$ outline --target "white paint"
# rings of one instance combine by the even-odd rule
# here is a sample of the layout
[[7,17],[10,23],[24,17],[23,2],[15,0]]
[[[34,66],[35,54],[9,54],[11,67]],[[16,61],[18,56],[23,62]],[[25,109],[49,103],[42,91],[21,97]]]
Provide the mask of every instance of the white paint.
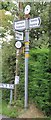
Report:
[[19,84],[19,76],[15,76],[15,84]]
[[17,54],[19,54],[19,49],[17,49]]
[[17,41],[15,45],[17,49],[18,47],[18,49],[21,48],[21,42],[19,41]]
[[16,63],[18,63],[18,60],[16,58]]
[[15,35],[17,40],[23,40],[23,32],[20,32],[16,31]]
[[31,19],[29,21],[29,27],[31,28],[35,28],[40,26],[41,22],[41,21],[40,17],[35,18]]
[[[29,19],[29,28],[36,28],[40,27],[41,21],[40,17],[36,17],[38,18]],[[21,20],[23,21],[18,21],[14,23],[14,26],[15,30],[25,30],[26,26],[25,24],[25,20]]]
[[23,21],[18,21],[14,23],[14,26],[15,30],[24,30],[25,28],[25,20],[21,20]]
[[0,88],[5,88],[10,89],[14,89],[14,84],[10,84],[0,83]]
[[25,8],[25,12],[24,10],[25,15],[30,13],[30,5],[27,5]]

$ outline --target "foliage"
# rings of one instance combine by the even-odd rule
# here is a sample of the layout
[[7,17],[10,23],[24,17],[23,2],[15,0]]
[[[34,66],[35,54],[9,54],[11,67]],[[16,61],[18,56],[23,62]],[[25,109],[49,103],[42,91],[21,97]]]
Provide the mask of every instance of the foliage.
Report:
[[[44,111],[46,111],[44,112],[48,115],[50,115],[50,105],[49,98],[50,100],[49,92],[49,88],[50,80],[51,76],[49,72],[49,58],[48,60],[49,50],[47,49],[33,49],[31,50],[30,51],[29,67],[29,81],[28,85],[29,95],[29,101],[32,101],[38,104],[39,107],[40,105],[40,108]],[[24,100],[24,75],[23,77],[24,71],[24,64],[20,64],[21,69],[20,74],[20,82],[18,86],[17,87],[17,95],[18,99],[22,100],[23,98]],[[23,60],[25,59],[23,58],[22,58]]]
[[20,109],[23,108],[23,100],[18,100],[18,98],[15,102],[14,99],[11,104],[13,106],[20,108]]
[[[50,108],[49,110],[50,105],[49,98],[50,100],[49,95],[49,88],[50,80],[51,76],[49,72],[49,60],[48,62],[49,58],[48,60],[49,50],[47,49],[32,49],[30,52],[29,67],[29,82],[28,86],[29,92],[29,102],[30,100],[38,104],[41,108],[41,109],[45,111],[48,116],[50,113]],[[24,98],[24,66],[23,62],[24,58],[23,56],[21,60],[20,58],[19,64],[20,68],[20,76],[19,74],[20,78],[20,82],[18,86],[17,84],[17,96],[18,100],[23,100]],[[6,75],[10,75],[8,76],[10,77],[6,76],[5,80],[3,79],[6,83],[6,81],[9,82],[11,77],[12,80],[14,80],[14,75],[13,77],[12,71],[13,69],[15,65],[13,64],[13,67],[12,69],[12,66],[9,67],[9,65],[10,63],[11,65],[12,61],[9,62],[9,64],[8,64],[7,60],[8,62],[9,57],[8,57],[6,61],[7,66],[8,66],[8,70],[10,69],[10,74],[9,72],[7,73],[7,68],[4,64],[3,63],[4,67],[3,65],[4,69],[6,67],[5,71],[3,70],[4,75],[6,74]],[[4,98],[6,98],[7,95],[4,94],[5,97]],[[14,64],[15,61],[12,59]],[[9,52],[8,56],[10,54]],[[2,77],[4,78],[4,76]]]
[[37,103],[38,103],[38,104],[42,109],[43,110],[45,111],[48,116],[50,113],[50,106],[49,97],[50,99],[49,92],[49,87],[51,76],[51,74],[49,72],[49,61],[48,57],[49,53],[48,50],[44,49],[40,50],[39,48],[37,52],[37,50],[33,51],[35,50],[31,50],[30,54],[29,67],[29,99]]
[[14,11],[12,10],[17,10],[17,5],[15,4],[14,6],[14,3],[8,0],[6,1],[2,2],[4,1],[0,1],[0,8],[1,10],[4,9],[7,11],[12,11],[10,10]]
[[[26,5],[29,4],[31,6],[30,17],[31,18],[38,17],[38,15],[41,19],[41,24],[40,28],[32,29],[30,31],[30,47],[33,48],[31,47],[35,48],[40,47],[38,48],[47,47],[49,46],[49,32],[50,28],[49,23],[50,16],[49,15],[50,11],[49,13],[50,3],[41,1],[39,2],[35,2],[29,3],[31,2],[26,3],[22,3],[23,5],[23,9],[22,7],[23,11],[24,11]],[[17,5],[12,2],[6,0],[5,2],[0,2],[1,6],[0,14],[1,14],[2,21],[1,22],[2,26],[4,26],[4,29],[10,30],[8,29],[12,30],[13,33],[12,26],[12,25],[10,21],[12,21],[12,24],[14,19],[18,20],[19,18],[19,17],[23,19],[24,19],[25,15],[24,17],[24,12],[20,11],[18,9]],[[8,16],[4,15],[6,11],[10,11],[10,12],[12,15],[11,16],[7,15]]]
[[[9,44],[6,42],[3,43],[2,48],[2,82],[5,83],[14,83],[15,75],[15,69],[16,65],[15,61],[16,57],[15,55],[16,51],[15,53],[15,46],[14,48],[15,42],[14,40],[9,42],[12,44]],[[6,98],[6,101],[10,99],[8,99],[9,93],[11,91],[7,90],[9,91],[5,90],[1,93],[4,93],[2,94],[4,98]],[[4,97],[4,96],[5,96],[6,97]]]
[[2,114],[5,114],[3,115],[13,118],[11,117],[16,118],[18,115],[18,109],[13,107],[14,106],[11,106],[4,101],[2,101]]
[[33,48],[31,47],[36,48],[39,47],[37,48],[42,48],[44,45],[44,47],[48,47],[49,45],[49,38],[48,31],[49,17],[49,3],[45,3],[41,2],[43,3],[39,2],[35,3],[37,2],[33,3],[31,3],[31,17],[34,17],[32,18],[37,17],[39,16],[41,19],[41,23],[40,28],[31,29],[30,32],[30,47]]
[[[47,115],[50,115],[50,102],[49,91],[49,87],[51,84],[50,80],[51,78],[50,71],[51,73],[51,66],[50,68],[51,63],[51,61],[49,66],[49,62],[51,59],[50,55],[51,51],[51,49],[49,54],[48,46],[50,49],[51,47],[51,42],[50,43],[49,39],[51,40],[51,38],[48,37],[51,36],[51,30],[50,28],[51,24],[50,20],[51,6],[49,9],[50,3],[42,2],[32,2],[34,3],[29,3],[31,7],[30,17],[32,18],[37,17],[41,17],[41,24],[40,28],[32,29],[30,31],[30,51],[29,68],[29,81],[28,85],[29,95],[29,101],[32,101],[36,103],[40,106],[42,110],[46,112]],[[14,38],[9,41],[5,41],[2,39],[3,40],[2,47],[2,82],[7,83],[14,83],[15,77],[16,62],[15,61],[16,57],[15,41],[14,41],[15,39]],[[22,18],[24,18],[23,15],[24,15],[21,11],[19,12],[17,8],[14,4],[6,2],[0,2],[1,4],[0,16],[1,20],[1,24],[2,30],[0,27],[1,38],[2,38],[6,37],[6,33],[11,36],[16,37],[14,36],[13,27],[13,19],[15,19],[15,15],[16,15],[16,19],[17,21],[18,13],[20,14]],[[23,53],[21,56],[20,54],[19,65],[19,70],[20,82],[18,86],[17,84],[17,94],[18,102],[17,100],[16,105],[20,104],[20,106],[22,105],[21,100],[23,101],[24,99],[24,58]],[[9,91],[4,90],[2,95],[3,99],[5,99],[8,103],[9,99]],[[11,16],[9,15],[5,16],[6,11],[10,11],[11,12]],[[24,9],[27,3],[23,3],[23,9]],[[11,114],[12,117],[12,114],[15,118],[14,110]],[[12,21],[12,25],[11,23]],[[9,31],[10,29],[10,33]]]
[[[15,61],[16,57],[15,59],[15,52],[16,54],[15,49],[14,44],[15,46],[14,42],[15,43],[14,41],[9,42],[12,44],[7,44],[7,42],[4,42],[2,48],[2,56],[3,62],[2,60],[3,71],[7,69],[6,74],[4,78],[7,78],[8,77],[9,82],[11,78],[10,74],[12,74],[13,79],[15,77],[13,77],[15,74]],[[13,62],[14,60],[14,64]],[[12,72],[11,73],[11,71],[12,71]],[[3,75],[4,77],[4,74]],[[9,75],[8,76],[8,74],[9,74]],[[10,76],[10,77],[9,78],[9,76]],[[5,79],[4,80],[5,82]]]
[[[11,106],[9,102],[8,104],[5,100],[2,100],[2,114],[11,118],[17,118],[23,109],[23,101],[20,100],[14,101],[13,100]],[[1,109],[1,105],[0,103],[0,107]],[[1,115],[1,111],[0,113]]]
[[4,10],[0,10],[0,16],[1,22],[1,26],[4,27],[5,32],[6,31],[10,29],[11,28],[12,30],[12,26],[10,22],[8,21],[12,21],[13,23],[13,16],[11,15],[5,15],[6,11]]

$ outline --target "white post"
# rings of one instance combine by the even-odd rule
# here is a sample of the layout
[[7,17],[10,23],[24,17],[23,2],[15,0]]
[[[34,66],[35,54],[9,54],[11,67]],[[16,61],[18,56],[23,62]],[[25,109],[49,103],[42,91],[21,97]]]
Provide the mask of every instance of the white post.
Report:
[[25,110],[28,106],[28,65],[29,53],[29,21],[27,17],[25,21],[26,22],[26,26],[25,35]]
[[10,93],[10,105],[12,102],[12,98],[13,92],[11,88]]

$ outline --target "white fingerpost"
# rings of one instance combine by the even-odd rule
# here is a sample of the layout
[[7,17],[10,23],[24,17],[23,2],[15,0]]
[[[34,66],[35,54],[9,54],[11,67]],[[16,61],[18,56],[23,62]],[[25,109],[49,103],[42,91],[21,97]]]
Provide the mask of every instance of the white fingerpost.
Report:
[[[15,31],[19,30],[17,31],[23,31],[24,29],[25,33],[25,108],[29,107],[28,106],[28,65],[29,51],[29,29],[35,28],[39,28],[41,23],[41,18],[40,17],[29,19],[30,15],[29,17],[30,9],[30,5],[27,5],[25,8],[24,14],[25,12],[25,17],[26,19],[25,20],[17,21],[14,22],[14,27]],[[22,37],[23,39],[22,35],[23,37],[23,33],[20,37],[20,32],[17,33],[19,34],[15,37],[18,38],[20,41],[20,39],[23,40]],[[19,48],[20,50],[21,46],[21,43],[17,42],[16,44],[17,50]]]

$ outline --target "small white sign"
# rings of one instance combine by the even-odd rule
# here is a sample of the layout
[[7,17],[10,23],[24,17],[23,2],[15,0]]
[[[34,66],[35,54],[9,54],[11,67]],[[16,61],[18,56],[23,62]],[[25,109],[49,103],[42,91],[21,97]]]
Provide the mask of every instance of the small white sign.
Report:
[[38,17],[36,18],[30,19],[29,22],[29,27],[32,28],[36,28],[40,27],[41,21],[40,17]]
[[19,84],[19,76],[15,76],[15,85],[18,84]]
[[[41,21],[40,17],[36,17],[38,18],[29,19],[29,28],[36,28],[40,27]],[[26,27],[25,20],[21,20],[23,21],[18,21],[14,22],[14,26],[15,30],[21,30],[19,31],[24,30],[25,30]]]
[[15,30],[25,30],[25,20],[21,20],[23,21],[18,21],[14,23]]
[[15,36],[17,40],[23,40],[23,32],[20,32],[16,31]]
[[0,88],[5,88],[10,89],[14,89],[14,84],[10,84],[0,83]]
[[16,47],[16,48],[20,49],[21,47],[21,42],[19,41],[17,41],[15,45]]

